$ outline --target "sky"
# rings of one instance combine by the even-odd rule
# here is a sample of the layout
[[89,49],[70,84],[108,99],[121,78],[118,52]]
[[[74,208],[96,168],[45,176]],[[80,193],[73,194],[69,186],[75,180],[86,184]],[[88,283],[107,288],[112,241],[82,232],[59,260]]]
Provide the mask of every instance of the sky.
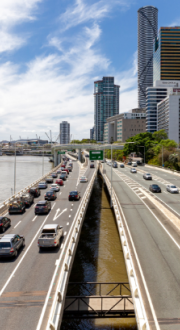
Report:
[[59,132],[59,123],[63,120],[70,122],[72,138],[76,139],[89,138],[89,130],[93,127],[94,115],[94,99],[93,95],[94,81],[105,76],[114,76],[116,84],[120,84],[120,112],[124,112],[137,107],[137,11],[140,7],[148,5],[156,6],[159,10],[158,17],[158,26],[180,26],[180,2],[176,0],[153,0],[149,1],[141,0],[0,0],[0,140],[9,139],[28,138],[36,138],[36,135],[43,139],[47,138],[44,132],[52,131],[53,140],[57,139]]

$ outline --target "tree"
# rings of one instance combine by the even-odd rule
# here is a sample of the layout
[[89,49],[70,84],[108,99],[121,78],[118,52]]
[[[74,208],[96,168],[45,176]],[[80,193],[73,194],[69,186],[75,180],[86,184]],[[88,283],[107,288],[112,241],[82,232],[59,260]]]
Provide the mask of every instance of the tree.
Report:
[[144,132],[146,133],[140,133],[126,140],[126,142],[134,142],[132,143],[126,143],[123,150],[124,151],[124,155],[127,156],[131,153],[134,152],[139,153],[139,152],[144,155],[144,148],[140,148],[143,147],[145,147],[145,153],[146,161],[152,157],[149,154],[149,149],[151,149],[152,148],[155,141],[153,136],[152,133],[148,132]]
[[155,132],[154,131],[153,136],[154,140],[158,142],[158,144],[161,140],[165,140],[168,139],[168,136],[165,130],[163,129],[160,130]]

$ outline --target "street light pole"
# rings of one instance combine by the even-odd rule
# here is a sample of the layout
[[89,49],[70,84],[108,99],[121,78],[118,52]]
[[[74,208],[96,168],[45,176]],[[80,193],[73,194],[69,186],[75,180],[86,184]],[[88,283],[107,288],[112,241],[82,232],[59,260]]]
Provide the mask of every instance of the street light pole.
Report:
[[163,155],[163,144],[162,147],[162,168],[164,166]]
[[43,146],[43,153],[42,166],[42,177],[44,174],[44,144]]
[[15,153],[14,166],[14,196],[16,192],[16,142],[15,145]]

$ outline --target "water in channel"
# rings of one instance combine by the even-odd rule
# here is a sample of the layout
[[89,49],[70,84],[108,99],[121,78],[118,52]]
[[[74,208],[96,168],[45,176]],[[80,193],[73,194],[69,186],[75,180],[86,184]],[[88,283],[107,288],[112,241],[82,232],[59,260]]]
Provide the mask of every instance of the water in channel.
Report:
[[[17,192],[24,188],[35,181],[42,177],[43,167],[43,157],[33,156],[16,156],[16,192]],[[0,156],[0,172],[1,176],[0,181],[0,203],[9,198],[13,194],[14,184],[14,164],[15,156]],[[48,173],[52,168],[54,164],[50,162],[48,157],[44,157],[44,174]]]
[[[96,178],[92,194],[82,229],[81,235],[70,277],[70,282],[128,282],[127,272],[126,271],[122,248],[120,242],[113,211],[111,210],[107,194],[103,187],[103,183],[101,177]],[[64,318],[61,325],[61,330],[90,330],[94,329],[105,330],[126,330],[130,329],[137,330],[136,319],[78,319],[68,320]],[[75,294],[80,294],[76,292]]]

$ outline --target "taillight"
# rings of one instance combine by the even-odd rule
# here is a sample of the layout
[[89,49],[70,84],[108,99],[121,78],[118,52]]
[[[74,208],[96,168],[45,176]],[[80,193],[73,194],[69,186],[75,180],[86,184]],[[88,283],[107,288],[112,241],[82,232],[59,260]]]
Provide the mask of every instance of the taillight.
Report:
[[55,244],[58,242],[54,241],[54,245]]
[[39,245],[39,240],[37,244]]
[[13,253],[14,251],[14,249],[12,247],[10,250],[10,253]]
[[0,226],[3,226],[3,224],[0,224]]

